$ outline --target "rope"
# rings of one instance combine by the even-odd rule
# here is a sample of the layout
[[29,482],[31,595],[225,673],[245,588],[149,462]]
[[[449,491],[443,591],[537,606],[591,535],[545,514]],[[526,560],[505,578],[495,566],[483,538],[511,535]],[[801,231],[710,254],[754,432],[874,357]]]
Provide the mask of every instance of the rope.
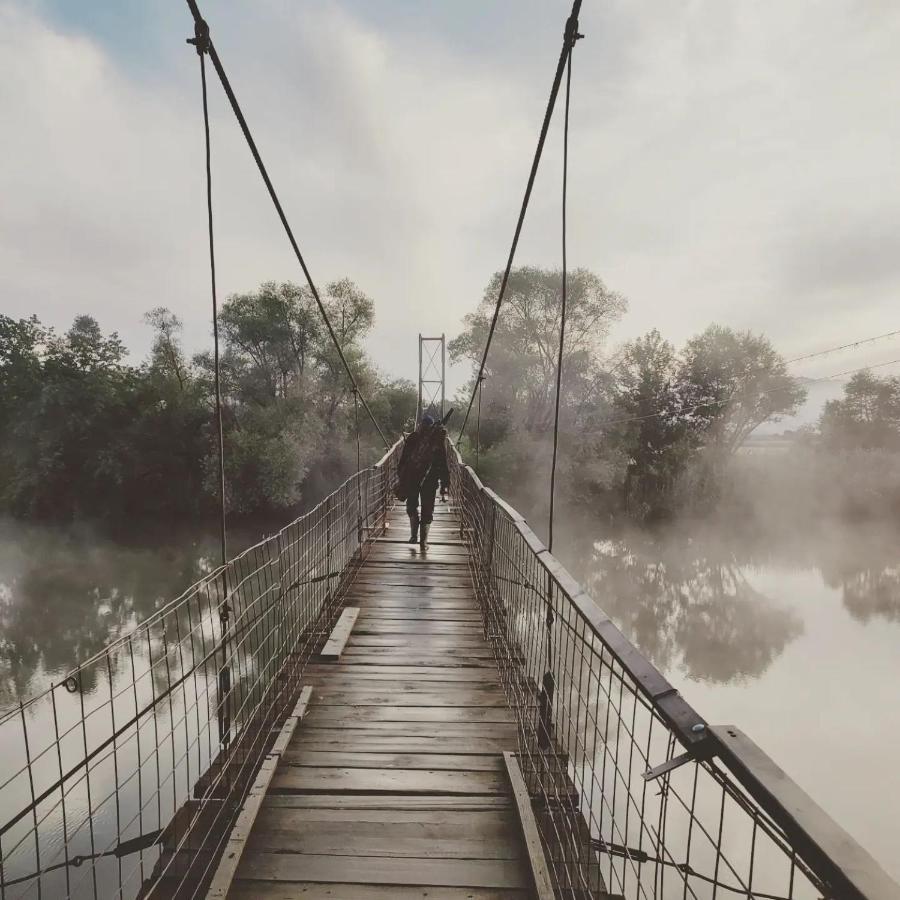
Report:
[[[256,144],[214,45],[208,35],[208,26],[200,13],[196,0],[185,0],[195,21],[195,28],[202,28],[205,32],[205,49],[211,60],[275,208],[296,257],[300,265],[321,316],[353,388],[359,392],[358,385],[346,358],[292,230]],[[360,392],[360,400],[386,448],[390,448],[388,441],[376,420],[364,396]]]
[[563,132],[563,151],[561,221],[562,251],[561,315],[555,393],[553,446],[550,479],[549,525],[548,551],[552,553],[554,532],[555,490],[559,435],[559,419],[567,305],[567,188],[568,166],[568,140],[572,62],[572,55],[576,41],[582,36],[577,33],[577,19],[570,31],[567,27],[567,34],[570,40],[566,70],[566,85]]
[[471,412],[479,382],[484,372],[486,362],[513,264],[517,247],[539,165],[567,59],[571,48],[572,36],[577,30],[576,26],[582,0],[574,0],[571,13],[565,28],[564,39],[540,133],[507,261],[490,326],[487,340],[464,419],[457,438],[457,446],[460,443]]

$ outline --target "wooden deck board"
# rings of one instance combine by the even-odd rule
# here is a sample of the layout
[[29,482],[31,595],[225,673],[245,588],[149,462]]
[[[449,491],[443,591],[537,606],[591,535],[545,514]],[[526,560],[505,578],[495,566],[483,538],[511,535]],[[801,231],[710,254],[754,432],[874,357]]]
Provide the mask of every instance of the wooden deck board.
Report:
[[304,680],[314,691],[303,721],[282,756],[238,866],[230,897],[281,900],[294,897],[363,900],[422,897],[433,900],[523,900],[534,895],[528,859],[502,754],[516,748],[516,720],[507,705],[468,571],[468,556],[450,507],[438,506],[427,552],[405,542],[405,513],[393,510],[388,535],[376,541],[345,595],[345,604],[360,610],[338,661],[307,666]]

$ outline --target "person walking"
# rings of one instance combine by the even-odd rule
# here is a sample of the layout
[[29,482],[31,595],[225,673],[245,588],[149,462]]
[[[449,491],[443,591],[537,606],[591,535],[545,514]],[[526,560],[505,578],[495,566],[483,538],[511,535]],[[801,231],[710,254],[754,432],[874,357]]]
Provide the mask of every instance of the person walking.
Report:
[[446,453],[446,429],[429,415],[423,415],[416,430],[406,438],[398,467],[398,498],[405,501],[410,524],[410,544],[419,543],[422,550],[426,549],[429,531],[432,521],[437,490],[440,483],[443,500],[449,481],[449,474]]

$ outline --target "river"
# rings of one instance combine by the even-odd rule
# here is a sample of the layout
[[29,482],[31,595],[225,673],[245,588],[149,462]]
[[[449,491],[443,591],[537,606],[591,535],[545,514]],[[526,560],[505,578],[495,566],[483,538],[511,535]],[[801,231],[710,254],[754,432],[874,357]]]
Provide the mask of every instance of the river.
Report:
[[[602,607],[710,723],[737,725],[762,746],[806,791],[871,852],[893,876],[900,880],[900,772],[895,763],[900,737],[900,529],[870,526],[830,525],[787,535],[747,537],[722,527],[584,534],[559,555]],[[40,691],[209,571],[216,558],[216,536],[181,533],[151,540],[116,542],[85,529],[43,528],[0,520],[0,708]],[[247,534],[234,540],[234,549],[251,541]]]

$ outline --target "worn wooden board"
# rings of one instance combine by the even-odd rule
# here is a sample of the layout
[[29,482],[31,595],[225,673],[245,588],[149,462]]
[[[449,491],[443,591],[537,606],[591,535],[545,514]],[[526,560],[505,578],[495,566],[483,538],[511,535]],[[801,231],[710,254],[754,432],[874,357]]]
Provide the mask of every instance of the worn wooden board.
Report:
[[267,755],[249,791],[243,806],[238,815],[220,859],[207,892],[207,898],[225,898],[228,894],[244,852],[279,762],[308,706],[313,689],[308,686],[303,688],[292,712],[286,719],[270,751]]
[[360,690],[354,687],[347,687],[340,691],[331,691],[321,697],[319,706],[336,706],[344,708],[363,706],[406,706],[429,707],[467,707],[486,706],[507,708],[506,698],[499,689],[492,692],[481,690],[466,690],[457,688],[431,693],[412,691],[382,691]]
[[528,860],[536,900],[554,900],[555,896],[547,863],[528,791],[520,767],[513,752],[505,752],[503,757],[512,789]]
[[345,708],[322,706],[316,706],[308,712],[309,725],[341,723],[352,726],[357,723],[418,723],[425,722],[458,723],[513,723],[512,713],[506,708],[482,707],[413,707],[395,706],[355,707]]
[[437,887],[430,885],[366,885],[341,883],[287,882],[238,881],[229,896],[237,900],[313,900],[525,900],[529,895],[526,890],[458,887]]
[[302,809],[328,809],[421,811],[428,810],[439,812],[449,811],[479,812],[486,810],[497,810],[509,813],[511,809],[511,798],[506,795],[435,795],[345,794],[271,794],[266,799],[264,805]]
[[496,794],[505,795],[509,793],[505,777],[497,773],[471,771],[341,768],[302,766],[280,766],[272,779],[272,790],[278,792],[312,792],[333,793],[338,792],[428,794]]
[[349,639],[359,612],[359,607],[347,607],[342,611],[338,620],[320,654],[320,658],[327,661],[339,659]]
[[496,753],[470,754],[410,753],[367,751],[316,751],[297,746],[288,750],[282,757],[285,764],[296,766],[381,768],[480,771],[503,772],[504,768],[501,755]]
[[255,852],[246,856],[241,868],[241,878],[262,881],[303,881],[356,883],[360,884],[456,886],[509,888],[522,889],[528,887],[529,877],[519,860],[432,859],[403,857],[395,858],[361,857]]

